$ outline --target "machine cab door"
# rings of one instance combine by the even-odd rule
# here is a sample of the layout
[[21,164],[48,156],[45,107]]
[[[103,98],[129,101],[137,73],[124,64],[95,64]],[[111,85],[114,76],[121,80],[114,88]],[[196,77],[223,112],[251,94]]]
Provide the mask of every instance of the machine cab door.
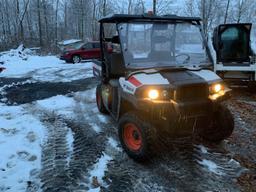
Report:
[[216,52],[217,58],[217,62],[228,63],[233,63],[231,62],[239,63],[246,62],[250,61],[251,50],[250,45],[250,33],[252,25],[251,23],[248,23],[244,24],[224,24],[220,25],[214,29],[213,38],[213,46]]

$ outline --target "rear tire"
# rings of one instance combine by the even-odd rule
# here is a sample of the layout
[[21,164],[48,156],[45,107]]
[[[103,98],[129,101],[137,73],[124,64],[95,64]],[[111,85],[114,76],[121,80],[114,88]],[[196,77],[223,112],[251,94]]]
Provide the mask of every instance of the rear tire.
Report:
[[227,107],[222,105],[218,105],[216,110],[211,117],[208,118],[203,120],[204,121],[199,122],[199,135],[204,139],[208,141],[215,142],[220,142],[225,139],[229,137],[232,133],[234,129],[234,120],[233,116]]
[[97,85],[96,92],[96,101],[99,112],[103,113],[104,114],[108,114],[108,112],[105,106],[104,105],[102,98],[102,96],[101,85]]
[[128,155],[130,157],[136,161],[145,161],[150,159],[153,153],[153,150],[156,142],[157,136],[157,132],[155,127],[141,118],[138,113],[134,112],[128,112],[121,117],[118,124],[118,132],[120,141],[123,148]]
[[74,55],[72,58],[72,63],[76,64],[74,63],[80,63],[81,61],[81,57],[78,55]]

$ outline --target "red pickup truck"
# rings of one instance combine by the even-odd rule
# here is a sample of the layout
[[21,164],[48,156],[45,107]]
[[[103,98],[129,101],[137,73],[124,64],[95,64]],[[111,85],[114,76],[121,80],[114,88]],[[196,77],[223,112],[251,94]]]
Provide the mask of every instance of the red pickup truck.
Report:
[[[97,59],[101,57],[100,44],[101,43],[97,41],[94,41],[83,44],[80,48],[79,48],[75,50],[72,50],[64,51],[59,59],[64,60],[68,63],[79,63],[83,60],[93,59]],[[110,52],[112,52],[112,49],[110,45],[108,48],[109,53]]]

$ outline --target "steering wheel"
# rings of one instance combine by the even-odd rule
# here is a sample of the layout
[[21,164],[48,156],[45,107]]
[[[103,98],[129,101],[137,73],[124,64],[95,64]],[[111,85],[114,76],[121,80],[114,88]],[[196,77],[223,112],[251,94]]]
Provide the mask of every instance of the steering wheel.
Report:
[[181,53],[183,54],[179,54],[175,55],[175,59],[177,59],[179,57],[186,57],[182,63],[183,64],[187,63],[190,59],[190,55],[185,53]]

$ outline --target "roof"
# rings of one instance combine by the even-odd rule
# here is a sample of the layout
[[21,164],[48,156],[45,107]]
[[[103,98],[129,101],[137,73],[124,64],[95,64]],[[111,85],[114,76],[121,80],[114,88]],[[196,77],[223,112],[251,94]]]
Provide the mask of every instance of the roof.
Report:
[[120,14],[115,14],[103,18],[99,20],[99,22],[104,23],[116,23],[134,21],[172,21],[185,21],[190,22],[197,21],[197,22],[201,21],[201,18],[197,17],[182,17],[175,15],[170,15],[158,16],[152,15],[154,16],[146,15],[138,15]]
[[69,40],[65,40],[63,41],[58,43],[58,44],[66,46],[64,45],[67,45],[75,43],[82,42],[82,40],[80,39],[71,39]]

